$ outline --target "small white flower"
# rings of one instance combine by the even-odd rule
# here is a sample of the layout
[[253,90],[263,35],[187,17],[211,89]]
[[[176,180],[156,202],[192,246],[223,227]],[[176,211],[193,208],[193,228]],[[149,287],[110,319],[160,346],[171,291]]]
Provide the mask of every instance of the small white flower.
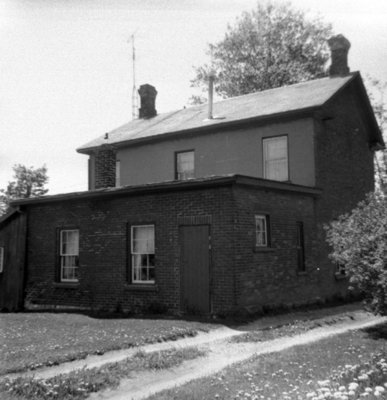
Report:
[[359,384],[355,382],[351,382],[348,386],[349,391],[356,391],[359,386]]

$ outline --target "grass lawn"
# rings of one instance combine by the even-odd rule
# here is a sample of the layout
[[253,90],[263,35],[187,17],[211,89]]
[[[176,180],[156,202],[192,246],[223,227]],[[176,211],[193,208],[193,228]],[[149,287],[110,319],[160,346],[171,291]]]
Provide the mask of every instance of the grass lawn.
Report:
[[165,391],[149,398],[149,400],[163,400],[182,399],[189,400],[208,399],[271,400],[278,399],[283,400],[362,399],[387,399],[387,349],[386,345],[387,335],[387,323],[378,327],[362,331],[354,331],[333,337],[308,345],[298,346],[282,352],[258,356],[246,362],[235,365],[213,376],[194,381],[177,389]]
[[68,313],[17,313],[13,314],[0,314],[0,375],[13,372],[36,368],[43,365],[52,365],[71,360],[84,358],[90,354],[102,354],[107,351],[133,347],[149,343],[153,343],[168,340],[174,340],[186,336],[195,336],[200,330],[207,331],[216,325],[181,320],[163,319],[138,319],[134,318],[108,319],[94,318],[83,315]]
[[118,386],[121,379],[129,377],[131,373],[146,370],[157,370],[169,368],[180,365],[183,361],[192,359],[203,356],[205,353],[195,347],[174,350],[174,349],[148,354],[140,351],[132,357],[120,362],[112,363],[107,364],[99,368],[83,369],[54,377],[46,380],[20,377],[14,380],[5,379],[4,381],[0,381],[0,393],[1,399],[5,400],[33,399],[38,400],[81,400],[85,399],[92,393],[108,388],[113,388]]

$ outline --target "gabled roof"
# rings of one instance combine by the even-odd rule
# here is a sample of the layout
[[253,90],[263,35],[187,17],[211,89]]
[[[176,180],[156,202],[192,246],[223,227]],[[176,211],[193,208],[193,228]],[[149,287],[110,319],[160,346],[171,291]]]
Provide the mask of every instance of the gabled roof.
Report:
[[134,120],[108,133],[107,137],[103,135],[89,142],[77,149],[78,152],[88,154],[94,149],[104,145],[112,145],[120,147],[177,134],[181,134],[219,128],[237,123],[283,116],[302,112],[313,111],[322,106],[350,82],[355,79],[360,79],[360,73],[356,72],[345,76],[328,77],[263,91],[228,99],[213,104],[213,119],[207,119],[207,104],[161,114],[149,119],[140,119]]

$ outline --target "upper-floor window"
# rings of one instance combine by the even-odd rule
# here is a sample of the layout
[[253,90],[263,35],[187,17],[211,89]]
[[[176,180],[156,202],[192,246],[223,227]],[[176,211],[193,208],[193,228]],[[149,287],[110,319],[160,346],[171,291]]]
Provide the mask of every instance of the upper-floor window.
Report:
[[264,178],[273,180],[282,181],[286,181],[289,179],[288,162],[288,140],[287,136],[282,136],[278,137],[267,138],[263,139],[263,158]]
[[175,166],[176,164],[175,179],[180,180],[184,180],[194,178],[194,151],[186,151],[182,152],[177,152],[176,155]]
[[155,234],[154,225],[137,225],[131,227],[131,242],[132,272],[131,277],[132,283],[155,283]]
[[63,282],[78,282],[79,252],[79,230],[72,229],[70,230],[60,230],[60,280]]

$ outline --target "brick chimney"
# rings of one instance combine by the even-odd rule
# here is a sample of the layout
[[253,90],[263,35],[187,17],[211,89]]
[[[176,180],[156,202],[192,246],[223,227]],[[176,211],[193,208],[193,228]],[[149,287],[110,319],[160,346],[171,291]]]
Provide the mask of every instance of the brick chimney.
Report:
[[341,76],[349,74],[350,71],[348,65],[348,52],[351,45],[350,43],[343,35],[339,34],[330,38],[328,42],[331,52],[331,65],[329,71],[330,76]]
[[141,106],[139,110],[139,117],[144,119],[151,118],[157,115],[157,112],[155,108],[155,101],[157,93],[156,88],[151,85],[145,84],[141,85],[138,91],[141,101]]

